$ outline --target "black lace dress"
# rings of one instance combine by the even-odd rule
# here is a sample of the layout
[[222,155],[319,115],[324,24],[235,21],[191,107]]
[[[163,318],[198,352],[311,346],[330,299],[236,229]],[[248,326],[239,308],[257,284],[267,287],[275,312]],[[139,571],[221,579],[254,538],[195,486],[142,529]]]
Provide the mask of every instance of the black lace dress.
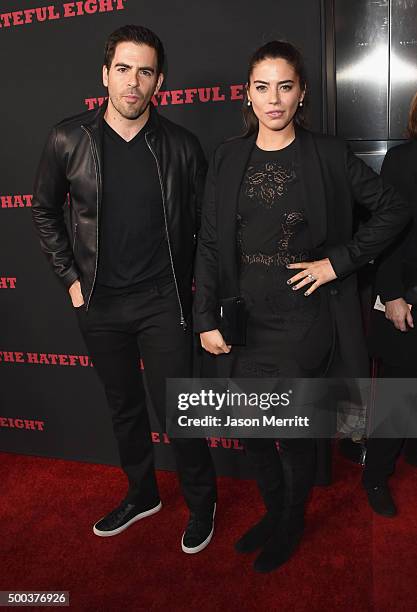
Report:
[[319,289],[308,297],[304,296],[305,288],[294,292],[286,281],[298,271],[286,269],[288,263],[314,260],[308,222],[302,206],[301,189],[296,158],[296,147],[294,142],[280,151],[263,151],[255,145],[241,185],[238,210],[238,251],[240,262],[240,290],[249,308],[249,315],[246,347],[234,347],[235,361],[233,375],[237,377],[318,376],[325,371],[332,343],[332,328],[325,291]]

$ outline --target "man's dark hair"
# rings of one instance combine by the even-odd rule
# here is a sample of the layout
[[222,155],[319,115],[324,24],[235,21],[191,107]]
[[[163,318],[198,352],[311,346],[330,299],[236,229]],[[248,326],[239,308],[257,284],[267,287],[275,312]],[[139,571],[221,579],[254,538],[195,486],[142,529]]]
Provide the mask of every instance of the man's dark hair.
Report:
[[415,93],[413,97],[410,105],[406,135],[407,138],[412,139],[417,139],[417,93]]
[[158,75],[162,72],[165,59],[165,54],[162,42],[155,33],[145,27],[134,25],[125,25],[112,32],[108,38],[105,46],[104,57],[104,64],[109,70],[115,54],[116,47],[119,43],[126,42],[133,42],[137,44],[143,44],[155,49],[157,56],[157,71]]

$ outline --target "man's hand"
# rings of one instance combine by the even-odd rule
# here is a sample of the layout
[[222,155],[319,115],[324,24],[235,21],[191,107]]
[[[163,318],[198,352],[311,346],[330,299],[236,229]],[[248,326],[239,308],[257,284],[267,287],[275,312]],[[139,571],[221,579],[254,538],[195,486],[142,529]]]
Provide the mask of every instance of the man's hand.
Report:
[[[329,258],[325,258],[325,259],[309,262],[292,263],[287,265],[287,269],[302,269],[302,271],[292,277],[287,281],[294,291],[306,287],[305,296],[307,296],[314,292],[318,287],[331,281],[337,278]],[[311,285],[307,288],[305,285]]]
[[200,333],[200,339],[202,347],[207,351],[215,355],[217,355],[225,353],[229,353],[231,349],[231,345],[226,345],[222,336],[219,330],[217,329]]
[[84,303],[84,299],[81,290],[81,286],[79,280],[77,280],[70,286],[69,291],[73,306],[76,308],[81,307]]
[[411,312],[411,305],[407,304],[403,298],[400,298],[385,302],[385,317],[394,324],[395,328],[403,332],[407,332],[408,330],[407,324],[410,328],[414,328],[413,318]]

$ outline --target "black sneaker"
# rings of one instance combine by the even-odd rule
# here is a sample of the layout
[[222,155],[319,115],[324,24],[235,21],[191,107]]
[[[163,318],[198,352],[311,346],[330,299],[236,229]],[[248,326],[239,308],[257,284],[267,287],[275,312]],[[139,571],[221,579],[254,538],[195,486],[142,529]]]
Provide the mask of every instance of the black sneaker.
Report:
[[389,488],[387,484],[381,485],[366,489],[369,503],[371,507],[376,513],[386,517],[393,517],[397,514],[397,510]]
[[190,554],[198,553],[206,547],[210,542],[212,538],[214,530],[214,518],[216,510],[216,505],[215,503],[212,512],[202,515],[203,514],[190,513],[190,517],[185,531],[182,537],[181,544],[183,552]]
[[127,529],[130,525],[139,520],[158,512],[162,506],[161,502],[152,507],[147,508],[145,509],[129,502],[125,500],[119,506],[97,522],[94,526],[93,529],[94,534],[101,537],[107,537],[116,535]]

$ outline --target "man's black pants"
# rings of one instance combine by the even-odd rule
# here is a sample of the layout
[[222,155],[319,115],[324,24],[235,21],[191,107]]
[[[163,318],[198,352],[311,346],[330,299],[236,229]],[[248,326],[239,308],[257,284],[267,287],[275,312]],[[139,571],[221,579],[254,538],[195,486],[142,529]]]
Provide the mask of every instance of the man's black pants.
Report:
[[[173,281],[165,281],[144,287],[118,290],[97,286],[93,295],[88,312],[82,307],[77,309],[80,328],[96,370],[103,384],[111,413],[114,433],[117,441],[121,465],[128,478],[129,484],[127,500],[145,507],[156,505],[160,500],[155,476],[153,450],[144,383],[139,367],[140,357],[143,361],[147,389],[162,431],[165,431],[165,413],[166,409],[165,378],[192,377],[192,334],[190,326],[185,332],[180,324],[179,306]],[[171,439],[171,445],[175,456],[180,484],[187,505],[192,512],[203,512],[209,509],[216,500],[216,486],[215,471],[206,441],[201,439]]]
[[[382,438],[370,437],[367,442],[367,448],[365,464],[362,480],[363,486],[368,489],[373,487],[386,485],[389,478],[393,473],[395,469],[395,464],[404,442],[404,438]],[[397,366],[384,363],[379,376],[386,378],[415,378],[417,375],[417,368],[415,364],[409,366],[408,368],[404,366]],[[409,439],[410,449],[417,447],[414,439]],[[393,426],[395,428],[395,420]]]

